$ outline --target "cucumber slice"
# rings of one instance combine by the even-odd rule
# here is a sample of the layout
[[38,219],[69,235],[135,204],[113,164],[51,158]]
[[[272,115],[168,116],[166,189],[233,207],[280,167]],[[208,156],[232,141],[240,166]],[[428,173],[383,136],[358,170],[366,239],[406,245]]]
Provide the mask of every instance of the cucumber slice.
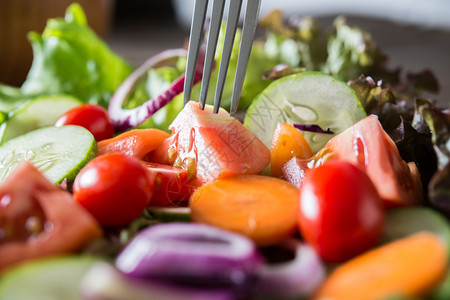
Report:
[[53,95],[51,96],[41,96],[27,102],[23,105],[9,114],[9,118],[0,126],[0,143],[3,143],[13,138],[38,128],[50,126],[63,114],[72,108],[81,104],[82,104],[78,99],[70,96],[62,95]]
[[189,222],[191,221],[190,214],[191,212],[189,207],[150,207],[149,210],[151,215],[162,222]]
[[[291,124],[317,124],[324,130],[330,128],[336,135],[366,116],[364,109],[352,88],[345,83],[326,74],[318,72],[304,72],[284,77],[273,82],[256,97],[249,108],[244,121],[244,125],[263,142],[266,146],[270,148],[274,132],[278,123],[283,122]],[[314,153],[320,150],[333,135],[301,131]]]
[[52,182],[59,183],[65,179],[69,181],[73,180],[81,168],[96,155],[97,144],[92,134],[84,128],[79,126],[70,125],[59,127],[46,127],[32,131],[11,140],[0,146],[0,183],[24,160],[31,162]]
[[386,215],[385,223],[381,241],[383,243],[389,242],[397,239],[402,238],[420,231],[430,231],[440,236],[446,244],[447,253],[450,258],[450,225],[445,217],[433,209],[425,207],[412,207],[410,208],[402,208],[389,210]]
[[80,295],[79,288],[81,280],[90,267],[100,260],[85,256],[70,256],[66,257],[48,258],[25,263],[11,269],[2,276],[0,280],[0,299],[38,300],[59,299],[72,300],[79,300],[83,299]]

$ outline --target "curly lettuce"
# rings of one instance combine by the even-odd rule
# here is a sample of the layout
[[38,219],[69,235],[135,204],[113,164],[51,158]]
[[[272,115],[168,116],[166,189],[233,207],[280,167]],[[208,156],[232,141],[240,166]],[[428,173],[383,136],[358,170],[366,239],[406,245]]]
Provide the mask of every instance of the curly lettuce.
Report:
[[341,80],[346,81],[356,78],[363,74],[386,80],[392,83],[398,83],[398,74],[396,70],[392,71],[387,69],[387,57],[379,48],[369,33],[362,28],[349,25],[344,17],[336,18],[330,31],[323,30],[315,19],[309,17],[291,19],[286,23],[280,11],[274,11],[265,18],[261,24],[266,34],[266,52],[273,57],[278,59],[283,63],[295,68],[303,68],[308,71],[320,71],[328,73]]
[[444,109],[440,109],[431,101],[420,97],[422,91],[436,92],[439,87],[437,80],[430,71],[426,70],[415,74],[409,73],[404,81],[397,86],[385,86],[381,81],[376,82],[370,77],[362,76],[348,83],[353,88],[368,114],[376,114],[385,130],[395,142],[402,157],[405,161],[414,161],[420,172],[424,190],[427,196],[428,203],[450,216],[450,192],[449,188],[450,150],[450,113]]
[[432,177],[429,183],[429,200],[431,205],[442,211],[448,216],[450,216],[450,112],[425,104],[420,107],[419,111],[427,125],[430,127],[432,134],[432,142],[437,158],[437,172]]

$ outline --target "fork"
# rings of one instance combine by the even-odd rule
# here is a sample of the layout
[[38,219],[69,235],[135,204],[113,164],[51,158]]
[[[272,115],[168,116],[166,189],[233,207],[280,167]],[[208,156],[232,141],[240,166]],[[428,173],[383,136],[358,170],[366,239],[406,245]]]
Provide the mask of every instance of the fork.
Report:
[[[239,100],[243,85],[255,33],[261,0],[247,0],[247,6],[242,31],[240,48],[235,79],[230,108],[230,115],[234,116],[238,106]],[[194,6],[193,16],[191,27],[188,50],[188,55],[184,86],[184,104],[186,104],[190,99],[199,52],[202,40],[204,24],[209,0],[196,0]],[[228,17],[222,54],[214,100],[214,105],[213,112],[218,113],[234,41],[242,5],[243,0],[229,0]],[[207,43],[199,102],[203,110],[204,109],[214,62],[214,58],[225,5],[225,0],[213,0],[209,29],[209,35]]]

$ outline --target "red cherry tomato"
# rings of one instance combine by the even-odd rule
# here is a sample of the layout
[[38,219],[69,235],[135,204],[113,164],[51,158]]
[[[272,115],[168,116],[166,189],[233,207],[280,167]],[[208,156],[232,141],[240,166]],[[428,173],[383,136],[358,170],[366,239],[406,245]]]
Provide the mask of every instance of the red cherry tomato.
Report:
[[384,211],[382,202],[372,182],[364,171],[349,163],[341,161],[330,161],[319,167],[308,171],[300,188],[300,205],[299,222],[300,230],[306,241],[310,243],[326,262],[340,262],[356,256],[373,246],[379,238],[381,233],[384,219]]
[[108,153],[95,158],[84,167],[77,176],[74,182],[73,193],[75,201],[82,205],[85,208],[104,226],[117,226],[127,224],[140,215],[149,203],[153,193],[155,182],[154,175],[148,172],[145,165],[138,159],[119,153]]
[[114,135],[114,128],[107,112],[104,108],[98,105],[90,104],[82,104],[84,105],[77,106],[63,114],[55,123],[54,126],[75,125],[82,126],[91,132],[96,140],[97,141],[110,138]]

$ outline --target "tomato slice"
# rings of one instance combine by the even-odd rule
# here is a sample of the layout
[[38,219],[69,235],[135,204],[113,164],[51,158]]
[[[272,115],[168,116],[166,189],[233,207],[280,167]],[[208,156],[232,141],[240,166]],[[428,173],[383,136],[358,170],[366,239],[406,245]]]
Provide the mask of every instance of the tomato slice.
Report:
[[152,163],[148,163],[147,166],[149,171],[155,174],[155,188],[153,196],[150,202],[150,206],[187,206],[190,197],[194,190],[202,184],[195,178],[191,179],[187,170],[167,165]]
[[271,175],[278,178],[282,177],[282,166],[293,157],[296,157],[302,159],[310,158],[313,154],[307,142],[300,131],[290,124],[284,123],[280,123],[276,127],[272,141],[270,153],[271,152],[270,164],[271,168]]
[[49,181],[30,163],[25,162],[8,177],[0,187],[0,271],[4,268],[23,261],[31,259],[76,251],[92,240],[102,235],[102,230],[96,221],[80,206],[73,201],[70,193],[59,188]]
[[157,164],[164,165],[171,165],[175,162],[176,156],[176,147],[178,136],[178,134],[173,134],[167,138],[153,151],[148,154],[146,161]]
[[165,139],[169,137],[169,134],[161,130],[152,128],[150,129],[134,129],[120,134],[112,138],[100,141],[98,144],[97,156],[107,153],[118,152],[144,160],[147,160],[147,155],[156,149]]
[[373,182],[380,196],[384,200],[385,208],[420,204],[423,200],[423,190],[419,172],[413,162],[407,163],[402,159],[395,144],[382,127],[376,116],[371,115],[356,123],[351,127],[329,140],[326,146],[310,159],[306,160],[302,160],[294,158],[283,166],[283,172],[287,180],[299,186],[305,173],[310,169],[321,165],[330,160],[337,159],[349,162],[357,166],[367,174]]

